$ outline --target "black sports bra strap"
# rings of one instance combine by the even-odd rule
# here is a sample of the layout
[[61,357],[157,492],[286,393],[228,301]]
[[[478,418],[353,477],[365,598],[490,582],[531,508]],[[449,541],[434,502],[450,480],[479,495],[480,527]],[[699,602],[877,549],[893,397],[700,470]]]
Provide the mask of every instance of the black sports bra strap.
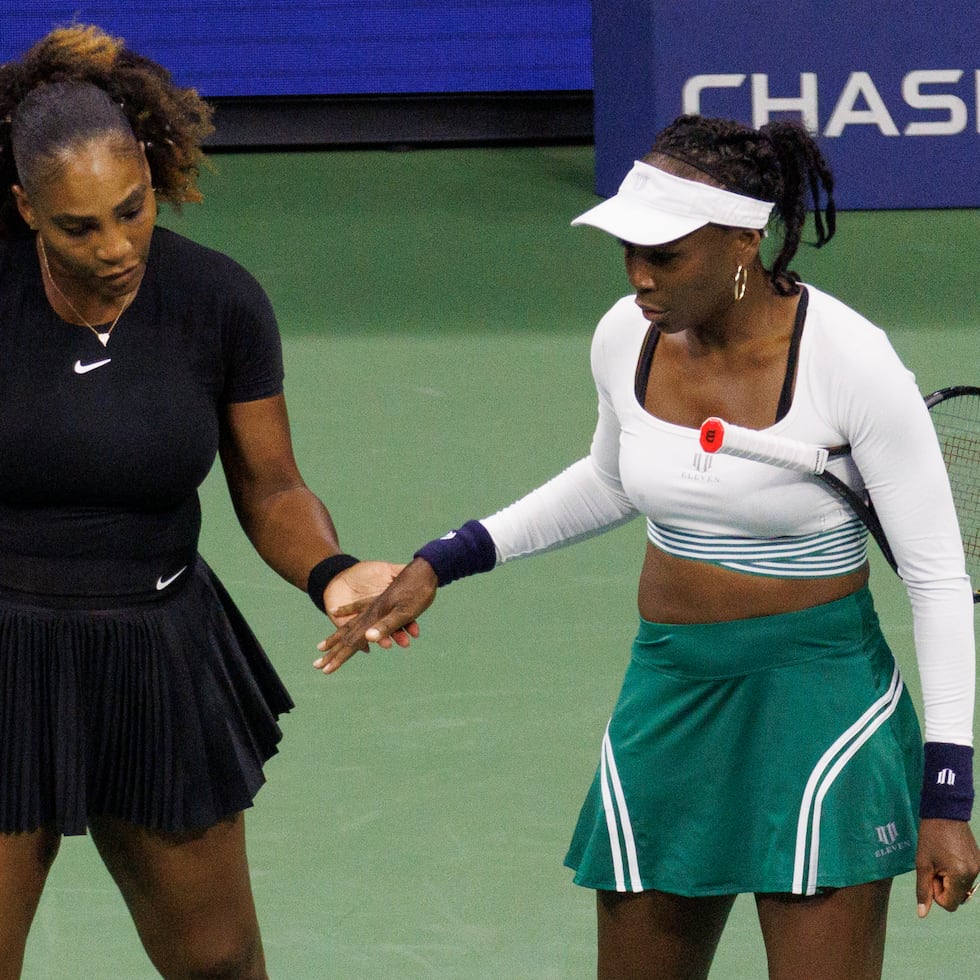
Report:
[[[785,373],[776,412],[775,423],[788,413],[793,398],[800,347],[808,303],[808,292],[803,286],[795,317],[794,326],[789,346]],[[637,365],[634,384],[635,396],[640,405],[644,405],[646,400],[646,392],[652,365],[653,357],[661,332],[652,324],[643,342]]]
[[647,387],[651,370],[653,356],[660,334],[659,328],[651,324],[643,343],[637,365],[635,377],[635,397],[641,406],[645,404]]
[[808,302],[808,294],[806,288],[802,287],[801,294],[796,313],[793,332],[788,351],[786,370],[778,404],[775,421],[777,422],[787,414],[791,406],[793,398],[800,347]]

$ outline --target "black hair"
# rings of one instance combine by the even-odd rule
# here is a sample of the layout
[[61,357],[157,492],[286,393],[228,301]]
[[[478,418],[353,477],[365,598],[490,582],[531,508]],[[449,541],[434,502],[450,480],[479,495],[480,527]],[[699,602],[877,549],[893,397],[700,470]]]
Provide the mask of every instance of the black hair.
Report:
[[833,237],[836,229],[836,208],[833,196],[834,180],[832,173],[813,137],[800,123],[776,120],[756,130],[733,120],[684,114],[660,132],[647,159],[662,155],[678,160],[692,167],[724,189],[776,204],[773,211],[783,226],[783,243],[769,271],[770,280],[780,295],[795,295],[799,290],[799,276],[787,267],[801,244],[809,201],[812,206],[816,231],[815,247],[821,247]]
[[128,120],[120,108],[105,91],[88,82],[58,82],[43,85],[29,92],[13,113],[11,125],[11,144],[19,183],[30,193],[39,181],[44,181],[59,164],[65,152],[96,137],[116,137],[121,145],[135,150],[137,144]]
[[[213,131],[211,107],[192,89],[175,85],[168,71],[157,63],[127,49],[122,41],[91,25],[74,25],[55,29],[31,47],[21,59],[0,66],[0,236],[9,237],[28,232],[14,203],[11,186],[42,172],[44,161],[55,163],[61,152],[82,140],[104,135],[124,137],[127,124],[132,138],[144,144],[157,199],[179,208],[182,203],[202,200],[196,181],[204,159],[200,144]],[[18,159],[25,170],[34,172],[19,174]],[[17,142],[17,161],[14,152],[15,133]]]

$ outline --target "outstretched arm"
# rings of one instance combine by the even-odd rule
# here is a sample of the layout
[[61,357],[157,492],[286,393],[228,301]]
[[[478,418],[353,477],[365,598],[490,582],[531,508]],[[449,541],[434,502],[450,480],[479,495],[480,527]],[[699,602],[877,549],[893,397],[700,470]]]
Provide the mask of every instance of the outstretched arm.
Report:
[[471,520],[451,533],[424,546],[389,589],[374,602],[361,601],[346,606],[340,595],[327,592],[328,611],[335,622],[345,627],[317,646],[323,655],[313,665],[327,673],[335,671],[358,650],[367,651],[371,642],[390,647],[392,638],[402,646],[397,629],[411,622],[433,602],[437,588],[462,577],[491,570],[499,562],[561,547],[603,531],[632,518],[636,513],[631,504],[598,475],[591,457],[585,457],[499,513],[479,521]]
[[[327,508],[306,485],[295,463],[284,396],[279,396],[228,405],[223,421],[219,451],[231,496],[239,521],[258,553],[277,573],[300,589],[307,590],[311,571],[325,559],[341,554],[336,528]],[[348,603],[364,597],[377,595],[389,585],[402,566],[381,562],[359,562],[342,573],[348,591],[338,590]],[[324,609],[324,592],[315,583],[313,600]],[[409,637],[399,632],[393,639],[401,645],[407,645]]]
[[278,396],[229,405],[222,423],[220,454],[232,501],[240,523],[258,553],[275,571],[298,588],[305,590],[310,570],[321,560],[341,552],[334,523],[327,509],[305,484],[294,459],[284,396]]

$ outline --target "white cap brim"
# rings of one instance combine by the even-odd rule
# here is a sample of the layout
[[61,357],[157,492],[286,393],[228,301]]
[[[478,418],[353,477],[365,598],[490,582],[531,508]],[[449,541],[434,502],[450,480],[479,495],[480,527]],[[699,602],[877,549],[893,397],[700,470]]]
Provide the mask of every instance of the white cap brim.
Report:
[[774,204],[724,190],[704,183],[675,176],[638,160],[616,194],[575,218],[570,224],[593,226],[629,243],[641,245],[657,245],[675,241],[708,224],[759,229],[765,229]]

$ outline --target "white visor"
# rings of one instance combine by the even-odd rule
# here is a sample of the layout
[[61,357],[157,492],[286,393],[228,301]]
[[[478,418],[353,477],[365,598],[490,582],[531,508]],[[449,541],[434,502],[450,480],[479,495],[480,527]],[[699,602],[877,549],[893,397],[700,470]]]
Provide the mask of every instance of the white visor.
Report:
[[656,245],[674,241],[710,223],[739,228],[764,229],[767,224],[774,204],[731,192],[700,182],[675,176],[638,160],[620,185],[616,194],[574,219],[571,225],[591,225],[634,245]]

